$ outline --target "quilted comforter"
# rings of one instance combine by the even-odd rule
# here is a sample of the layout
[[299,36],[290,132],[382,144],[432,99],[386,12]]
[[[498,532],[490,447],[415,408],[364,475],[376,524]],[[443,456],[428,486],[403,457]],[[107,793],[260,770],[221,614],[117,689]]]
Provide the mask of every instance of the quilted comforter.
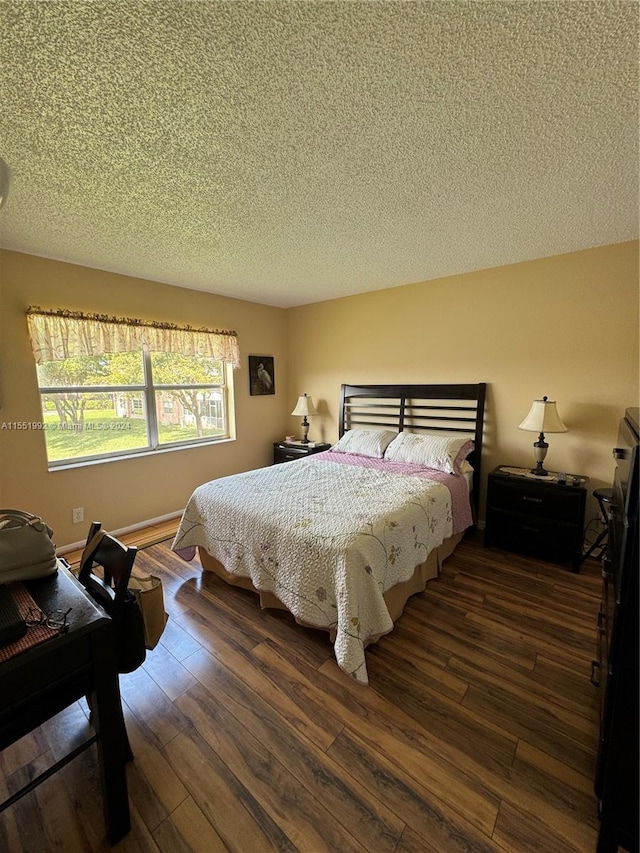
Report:
[[382,593],[411,577],[416,566],[447,538],[472,524],[468,488],[464,476],[447,474],[417,466],[328,451],[294,461],[215,480],[198,487],[188,502],[171,548],[186,559],[194,558],[196,546],[201,546],[231,573],[251,578],[255,589],[272,592],[301,623],[333,630],[335,656],[340,667],[360,682],[368,683],[364,650],[367,643],[392,630],[393,624]]

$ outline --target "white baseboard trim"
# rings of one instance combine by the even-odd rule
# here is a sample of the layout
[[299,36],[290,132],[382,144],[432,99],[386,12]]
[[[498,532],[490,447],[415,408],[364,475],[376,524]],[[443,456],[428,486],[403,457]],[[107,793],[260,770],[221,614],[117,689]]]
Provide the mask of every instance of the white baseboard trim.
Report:
[[[109,530],[110,533],[117,537],[132,532],[178,518],[182,515],[183,510],[179,510],[171,513],[144,521],[125,527],[114,530]],[[56,548],[56,555],[61,556],[67,553],[83,548],[86,542],[86,538],[81,541],[64,545]]]

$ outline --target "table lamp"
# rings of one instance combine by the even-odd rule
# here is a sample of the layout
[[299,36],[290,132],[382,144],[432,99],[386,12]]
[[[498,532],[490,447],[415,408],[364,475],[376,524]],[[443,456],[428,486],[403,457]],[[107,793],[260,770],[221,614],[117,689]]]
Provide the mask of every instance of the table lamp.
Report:
[[545,396],[540,400],[534,401],[529,412],[518,428],[539,433],[538,439],[534,444],[534,453],[536,461],[536,468],[531,469],[531,473],[540,476],[548,476],[548,471],[544,469],[543,464],[549,446],[545,439],[545,433],[553,433],[568,432],[567,428],[560,418],[556,409],[556,402],[550,400]]
[[303,436],[301,440],[303,444],[309,443],[308,435],[309,425],[307,418],[307,416],[313,416],[318,414],[311,397],[304,395],[299,396],[297,403],[291,415],[303,416],[302,427]]

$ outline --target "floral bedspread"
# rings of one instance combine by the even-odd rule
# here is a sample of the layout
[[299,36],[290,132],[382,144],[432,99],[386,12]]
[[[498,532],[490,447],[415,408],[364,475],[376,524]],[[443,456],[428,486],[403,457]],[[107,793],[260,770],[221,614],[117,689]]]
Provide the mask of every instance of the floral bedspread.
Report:
[[226,571],[250,578],[257,589],[272,592],[300,622],[336,630],[334,649],[339,666],[360,682],[368,683],[364,650],[367,640],[388,632],[394,627],[382,595],[387,589],[410,578],[416,566],[448,537],[472,524],[468,488],[464,478],[415,466],[326,451],[298,460],[211,481],[197,488],[187,505],[171,549],[192,560],[199,545],[224,565]]

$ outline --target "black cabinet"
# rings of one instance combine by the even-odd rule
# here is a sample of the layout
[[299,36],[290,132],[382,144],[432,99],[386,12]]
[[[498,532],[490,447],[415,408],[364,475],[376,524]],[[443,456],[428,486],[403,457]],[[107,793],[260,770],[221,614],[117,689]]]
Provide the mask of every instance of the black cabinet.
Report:
[[578,571],[582,552],[587,478],[576,475],[566,475],[566,482],[559,482],[556,475],[551,474],[548,478],[536,477],[527,470],[500,466],[489,474],[488,483],[485,537],[485,545],[538,556],[546,560],[565,564],[570,563],[573,570]]
[[601,821],[597,853],[617,853],[619,846],[630,851],[638,851],[639,699],[639,643],[638,610],[640,566],[639,549],[638,493],[640,480],[638,469],[638,409],[628,410],[620,425],[617,445],[614,451],[616,466],[609,516],[609,531],[607,553],[603,566],[602,600],[598,616],[598,660],[594,662],[594,680],[601,690],[599,742],[595,789],[599,801]]
[[292,461],[317,453],[325,451],[330,449],[331,445],[327,443],[301,444],[291,444],[283,442],[278,442],[273,444],[274,456],[274,464]]

